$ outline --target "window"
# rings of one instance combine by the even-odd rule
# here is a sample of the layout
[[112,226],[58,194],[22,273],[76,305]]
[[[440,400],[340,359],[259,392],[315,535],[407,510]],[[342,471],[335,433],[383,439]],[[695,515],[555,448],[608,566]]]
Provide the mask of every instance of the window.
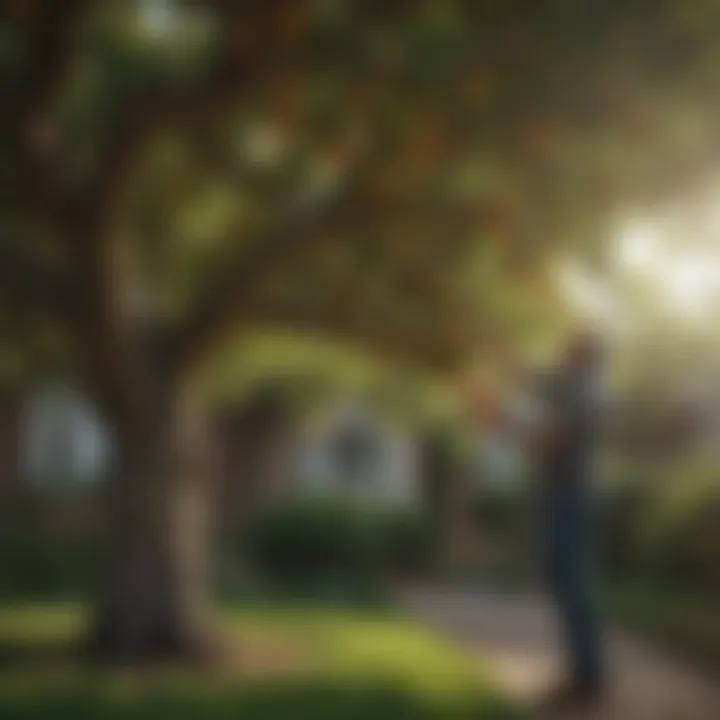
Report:
[[29,399],[24,411],[21,441],[21,460],[23,472],[32,483],[47,487],[70,487],[91,484],[99,480],[105,475],[110,457],[111,444],[104,426],[90,404],[83,397],[64,389],[52,389],[38,393]]

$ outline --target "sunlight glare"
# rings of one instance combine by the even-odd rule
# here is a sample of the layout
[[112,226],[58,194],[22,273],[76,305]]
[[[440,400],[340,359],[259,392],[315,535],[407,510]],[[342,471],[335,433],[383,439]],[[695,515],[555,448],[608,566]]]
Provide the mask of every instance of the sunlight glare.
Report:
[[559,273],[558,278],[561,290],[576,315],[601,326],[612,324],[612,320],[616,315],[616,309],[609,289],[601,279],[590,274],[577,264],[567,262],[558,267]]
[[620,235],[617,251],[619,263],[625,268],[632,271],[645,273],[654,269],[661,260],[658,233],[656,228],[648,223],[636,223],[625,229]]
[[700,256],[690,256],[678,260],[667,267],[665,273],[664,284],[674,306],[685,314],[695,315],[703,314],[719,285],[717,275],[712,263]]
[[[699,318],[707,314],[720,295],[720,268],[718,264],[718,256],[708,249],[708,245],[699,246],[693,232],[693,244],[680,245],[677,241],[673,242],[673,233],[666,222],[637,221],[627,226],[619,235],[616,248],[617,267],[631,280],[650,281],[660,301],[666,304],[671,310],[688,318]],[[712,235],[712,227],[708,227],[707,235]]]

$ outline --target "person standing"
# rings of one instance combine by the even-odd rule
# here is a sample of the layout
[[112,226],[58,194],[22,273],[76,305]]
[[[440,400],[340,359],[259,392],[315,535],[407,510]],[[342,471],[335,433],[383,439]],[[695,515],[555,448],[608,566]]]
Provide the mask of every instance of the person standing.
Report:
[[604,694],[605,684],[601,631],[596,592],[595,540],[596,502],[594,496],[593,458],[598,439],[601,409],[601,389],[602,354],[599,340],[589,332],[579,332],[570,339],[556,372],[549,377],[545,391],[546,419],[537,436],[537,452],[547,565],[548,586],[558,612],[568,663],[568,678],[548,698],[546,704],[552,707],[598,704]]
[[530,405],[521,413],[509,403],[487,393],[474,392],[472,396],[472,415],[489,437],[499,432],[514,436],[518,445],[527,447],[536,467],[544,550],[546,583],[559,617],[568,668],[567,678],[547,696],[542,708],[552,711],[567,707],[595,706],[604,696],[605,680],[600,624],[595,587],[595,507],[593,473],[593,457],[599,434],[601,407],[602,352],[599,340],[590,332],[576,332],[569,340],[556,367],[549,374],[522,376],[521,383]]

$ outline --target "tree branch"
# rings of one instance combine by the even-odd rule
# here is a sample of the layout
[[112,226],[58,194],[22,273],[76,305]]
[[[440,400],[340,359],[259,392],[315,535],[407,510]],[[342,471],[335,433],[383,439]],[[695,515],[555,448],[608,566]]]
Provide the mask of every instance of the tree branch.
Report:
[[345,193],[328,206],[297,218],[291,217],[267,237],[258,239],[249,251],[240,251],[224,263],[205,295],[180,329],[177,336],[177,350],[181,372],[193,366],[240,321],[246,311],[257,289],[280,265],[285,266],[299,259],[319,243],[326,242],[332,235],[332,228],[347,220],[350,209],[348,205],[349,196]]
[[[303,225],[288,226],[263,242],[259,242],[251,252],[238,253],[234,261],[224,264],[222,272],[211,285],[211,290],[179,330],[176,347],[181,372],[191,369],[237,328],[249,323],[263,322],[267,312],[258,296],[258,290],[271,274],[286,271],[311,251],[338,238],[339,233],[360,227],[368,212],[357,207],[351,215],[348,200],[336,204],[323,215]],[[317,327],[360,341],[366,336],[374,344],[382,337],[388,349],[397,345],[398,354],[412,346],[424,358],[443,364],[441,357],[456,358],[482,340],[483,332],[477,328],[468,306],[453,289],[433,276],[433,270],[420,267],[412,261],[393,264],[388,268],[395,290],[403,301],[411,299],[429,309],[424,313],[433,327],[422,331],[423,338],[402,338],[402,332],[395,328],[381,329],[388,318],[384,316],[370,322],[361,309],[361,287],[350,278],[337,277],[337,298],[331,293]],[[276,309],[268,314],[271,322],[287,320],[290,326],[312,327],[314,319],[302,317],[302,310]]]
[[[477,337],[463,337],[441,324],[428,319],[428,327],[424,327],[419,331],[409,331],[393,321],[387,309],[371,317],[365,312],[360,312],[365,300],[361,288],[355,287],[348,291],[342,287],[342,304],[328,303],[320,313],[298,311],[296,307],[255,308],[250,324],[278,326],[285,330],[330,336],[341,341],[364,346],[386,358],[405,363],[424,366],[442,372],[455,371],[467,353],[477,348]],[[432,305],[432,299],[419,293],[414,281],[408,282],[406,274],[398,279],[395,289],[402,299]]]
[[[367,176],[361,172],[349,181],[334,200],[299,218],[291,217],[267,237],[257,239],[249,250],[240,244],[236,253],[226,260],[208,284],[207,292],[178,330],[175,348],[180,372],[191,369],[229,335],[237,325],[252,319],[254,297],[266,280],[275,273],[286,271],[313,251],[339,239],[340,235],[350,233],[356,237],[363,228],[394,218],[411,218],[426,232],[428,223],[437,223],[440,232],[455,221],[455,229],[479,218],[475,210],[467,217],[458,209],[448,209],[443,213],[420,202],[377,203],[365,197],[363,191]],[[436,306],[445,308],[446,331],[450,331],[450,320],[457,337],[465,336],[463,342],[471,336],[473,331],[467,308],[454,292],[432,277],[432,271],[424,274],[410,261],[393,266],[392,271],[407,292],[432,298]]]
[[63,203],[62,175],[58,156],[57,139],[52,122],[53,103],[68,74],[69,67],[73,59],[72,47],[73,35],[90,0],[45,0],[41,2],[26,4],[28,38],[29,56],[23,67],[6,78],[2,94],[13,101],[0,104],[0,135],[12,175],[13,196],[18,205],[28,205],[32,213],[40,211],[48,217],[56,217]]
[[38,114],[51,102],[66,75],[71,56],[72,35],[83,12],[89,4],[89,0],[43,0],[27,11],[31,13],[30,30],[30,44],[33,52],[23,71],[9,79],[13,102],[7,104],[1,117],[16,131],[31,131]]
[[158,136],[169,130],[186,132],[202,127],[208,127],[222,118],[241,100],[262,86],[275,70],[297,65],[303,59],[293,46],[276,47],[269,43],[256,42],[252,47],[244,47],[238,37],[240,28],[252,31],[254,23],[261,23],[265,6],[261,5],[260,19],[239,11],[241,5],[223,0],[211,0],[210,4],[218,14],[221,31],[217,56],[210,68],[193,82],[183,86],[149,87],[137,97],[128,99],[122,112],[117,115],[95,173],[91,180],[88,195],[90,205],[98,215],[98,226],[106,225],[123,193],[137,160]]
[[[444,370],[455,367],[460,360],[478,347],[486,338],[485,328],[479,328],[470,311],[469,305],[448,282],[443,282],[435,267],[422,266],[415,258],[394,255],[381,267],[391,291],[386,302],[373,313],[367,311],[363,283],[353,282],[353,278],[338,278],[336,302],[327,302],[326,311],[318,317],[319,329],[326,329],[343,338],[367,343],[379,350],[396,356],[405,362],[409,360]],[[423,319],[410,325],[403,323],[402,306]],[[395,316],[392,308],[399,308],[400,312]],[[312,325],[312,318],[308,318],[308,326]]]

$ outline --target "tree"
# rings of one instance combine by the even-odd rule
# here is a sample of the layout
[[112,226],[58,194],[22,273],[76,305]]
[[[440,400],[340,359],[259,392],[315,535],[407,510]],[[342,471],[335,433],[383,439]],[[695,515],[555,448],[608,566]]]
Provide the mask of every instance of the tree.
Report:
[[[477,306],[452,289],[470,249],[495,242],[515,270],[535,269],[558,238],[581,237],[610,202],[644,188],[658,174],[657,137],[665,143],[662,159],[672,162],[675,134],[653,125],[644,99],[667,100],[691,60],[678,57],[670,83],[651,83],[642,72],[672,41],[701,35],[707,19],[667,17],[649,50],[643,34],[659,3],[585,3],[581,12],[565,2],[368,2],[135,0],[125,3],[78,0],[11,0],[4,4],[0,51],[2,62],[2,172],[0,271],[4,296],[28,317],[62,325],[76,362],[116,435],[119,466],[111,484],[109,581],[99,611],[96,646],[110,657],[181,653],[203,646],[205,461],[198,376],[231,335],[258,324],[327,332],[436,367],[449,367],[488,335]],[[654,161],[628,167],[626,150]],[[606,58],[610,47],[624,72],[613,74]],[[708,95],[700,89],[682,107]],[[610,148],[598,158],[598,139]],[[634,96],[639,80],[649,92]]]

